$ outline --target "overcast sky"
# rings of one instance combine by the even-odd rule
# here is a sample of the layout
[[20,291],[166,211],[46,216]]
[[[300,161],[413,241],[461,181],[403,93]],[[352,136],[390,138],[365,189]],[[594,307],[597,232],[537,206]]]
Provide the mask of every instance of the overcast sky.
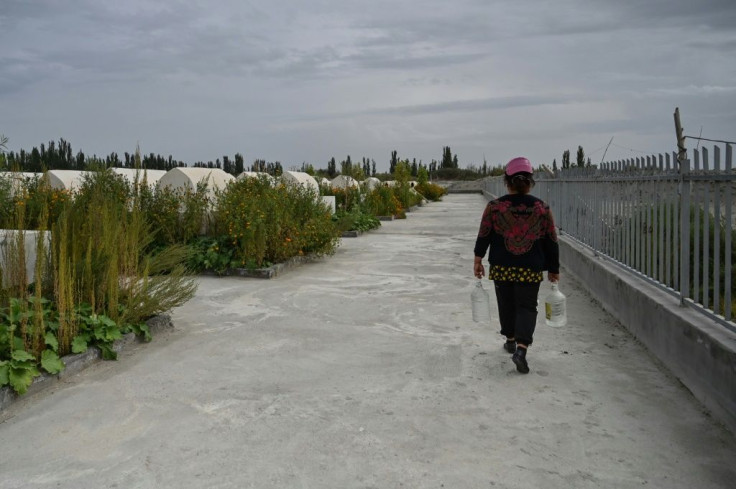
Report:
[[0,133],[9,137],[9,150],[27,149],[61,137],[88,154],[132,151],[138,143],[142,150],[190,162],[243,153],[247,164],[256,159],[282,162],[287,169],[305,161],[324,168],[329,157],[375,158],[379,171],[387,169],[392,149],[402,158],[441,159],[443,146],[450,146],[462,165],[503,163],[518,154],[528,156],[535,165],[561,159],[562,151],[582,145],[595,164],[612,136],[606,161],[675,150],[673,111],[679,105],[686,134],[717,139],[736,140],[736,0],[455,0],[451,1],[245,0],[0,0]]

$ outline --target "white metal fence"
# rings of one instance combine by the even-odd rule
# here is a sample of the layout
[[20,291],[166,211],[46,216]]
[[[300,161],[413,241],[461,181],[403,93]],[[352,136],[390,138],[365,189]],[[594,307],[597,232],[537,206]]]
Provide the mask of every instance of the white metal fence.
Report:
[[[733,247],[735,221],[733,194],[736,177],[732,164],[732,146],[726,143],[725,148],[714,146],[712,153],[705,148],[692,150],[688,159],[678,163],[676,154],[662,154],[600,164],[599,168],[590,167],[565,169],[554,173],[535,172],[536,186],[532,192],[550,205],[560,232],[591,248],[595,253],[640,276],[679,297],[681,304],[690,306],[736,332],[736,325],[733,321],[736,308],[733,279],[736,263]],[[502,176],[484,180],[484,190],[498,196],[507,193]]]

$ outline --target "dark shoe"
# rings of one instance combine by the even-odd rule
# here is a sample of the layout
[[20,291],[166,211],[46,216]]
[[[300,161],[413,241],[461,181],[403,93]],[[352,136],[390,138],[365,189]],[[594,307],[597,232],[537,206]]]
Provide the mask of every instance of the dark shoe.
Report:
[[529,373],[530,369],[529,370],[528,364],[525,357],[526,355],[526,349],[518,348],[512,357],[512,360],[516,366],[518,372],[525,374]]
[[517,350],[516,341],[514,340],[507,340],[503,346],[503,347],[508,353],[513,354]]

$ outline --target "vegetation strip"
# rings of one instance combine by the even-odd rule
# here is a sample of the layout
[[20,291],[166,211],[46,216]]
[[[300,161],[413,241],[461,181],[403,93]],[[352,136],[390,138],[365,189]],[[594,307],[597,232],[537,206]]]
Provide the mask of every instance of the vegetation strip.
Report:
[[[103,351],[97,347],[91,347],[82,353],[68,355],[60,358],[66,367],[56,375],[45,372],[35,378],[25,394],[21,396],[14,391],[11,386],[0,387],[0,412],[5,410],[18,400],[45,390],[60,380],[64,380],[82,371],[91,365],[103,359]],[[152,335],[158,334],[166,329],[173,328],[173,324],[169,315],[160,315],[148,319],[146,323]],[[112,348],[118,354],[134,342],[146,342],[144,339],[131,332],[114,342]]]
[[320,186],[308,173],[286,172],[279,181],[271,175],[233,177],[219,170],[176,168],[161,176],[156,185],[149,184],[148,173],[141,170],[140,154],[135,154],[135,167],[125,174],[106,167],[102,161],[88,171],[52,170],[27,177],[16,169],[0,175],[0,331],[0,387],[8,385],[18,396],[35,389],[50,376],[61,378],[72,353],[81,355],[70,364],[79,365],[101,359],[116,359],[118,341],[130,332],[151,339],[145,320],[183,304],[193,296],[197,288],[196,272],[272,279],[291,267],[334,253],[342,235],[357,236],[382,224],[376,215],[387,215],[400,219],[426,199],[439,201],[445,190],[428,182],[426,169],[419,170],[418,182],[410,182],[409,162],[396,162],[393,181],[382,183],[376,178],[362,185],[348,174]]

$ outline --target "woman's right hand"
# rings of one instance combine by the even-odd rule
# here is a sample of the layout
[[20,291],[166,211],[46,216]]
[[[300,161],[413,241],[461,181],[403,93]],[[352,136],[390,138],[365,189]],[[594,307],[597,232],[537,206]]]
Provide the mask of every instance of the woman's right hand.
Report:
[[477,260],[474,264],[474,274],[476,278],[483,278],[485,275],[485,271],[482,262],[477,262]]

